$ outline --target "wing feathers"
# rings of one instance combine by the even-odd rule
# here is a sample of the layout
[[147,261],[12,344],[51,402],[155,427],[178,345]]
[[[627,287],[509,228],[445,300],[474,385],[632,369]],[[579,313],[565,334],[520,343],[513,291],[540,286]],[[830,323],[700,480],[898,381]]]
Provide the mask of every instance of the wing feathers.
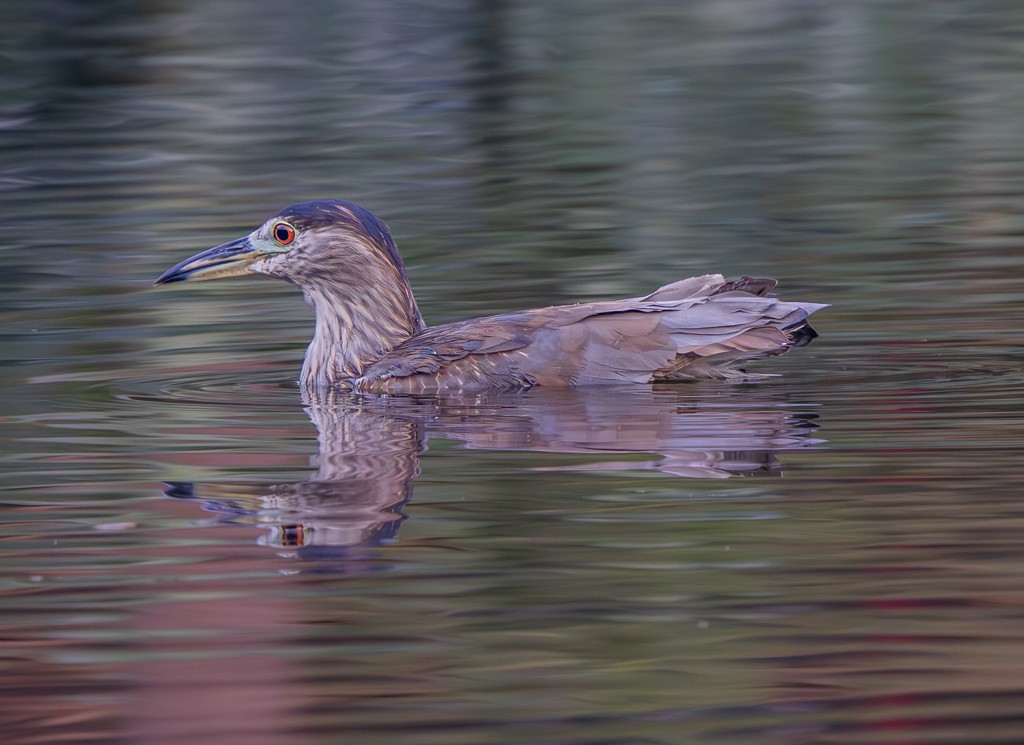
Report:
[[746,277],[728,283],[719,275],[706,275],[671,283],[642,298],[546,308],[428,328],[388,352],[367,368],[357,384],[359,390],[428,392],[455,388],[463,390],[530,385],[574,385],[733,376],[737,364],[749,359],[783,353],[794,344],[814,337],[805,319],[826,305],[784,302],[768,294],[776,286],[776,280]]

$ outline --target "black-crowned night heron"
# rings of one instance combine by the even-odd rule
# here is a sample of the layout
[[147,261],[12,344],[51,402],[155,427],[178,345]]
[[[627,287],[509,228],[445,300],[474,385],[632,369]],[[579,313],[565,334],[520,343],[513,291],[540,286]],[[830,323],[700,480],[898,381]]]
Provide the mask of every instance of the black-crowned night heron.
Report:
[[283,210],[247,236],[197,254],[172,267],[156,280],[156,285],[252,274],[281,278],[299,286],[316,313],[316,328],[302,367],[301,383],[310,390],[338,389],[372,393],[477,392],[481,390],[689,380],[741,376],[736,365],[755,358],[777,355],[807,343],[817,335],[805,319],[826,305],[783,301],[769,295],[777,281],[745,277],[729,283],[717,273],[673,282],[644,297],[543,308],[426,327],[412,293],[405,268],[387,226],[363,208],[349,202],[326,200],[296,204]]

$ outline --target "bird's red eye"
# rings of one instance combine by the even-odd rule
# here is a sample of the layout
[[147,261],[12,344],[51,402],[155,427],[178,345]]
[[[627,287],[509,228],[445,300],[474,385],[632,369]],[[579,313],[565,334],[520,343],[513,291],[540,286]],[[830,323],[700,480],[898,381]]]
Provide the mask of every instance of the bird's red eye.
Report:
[[293,242],[296,236],[296,231],[292,226],[283,222],[279,222],[272,229],[273,236],[276,242],[283,246],[287,246]]

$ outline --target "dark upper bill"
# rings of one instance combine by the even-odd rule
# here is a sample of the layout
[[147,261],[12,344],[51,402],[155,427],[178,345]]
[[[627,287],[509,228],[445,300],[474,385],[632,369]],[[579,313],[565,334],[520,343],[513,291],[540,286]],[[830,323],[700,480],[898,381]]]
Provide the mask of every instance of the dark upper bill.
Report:
[[207,280],[249,274],[248,267],[255,261],[267,255],[254,247],[248,235],[235,240],[201,252],[173,266],[158,277],[153,285],[160,285],[178,282]]

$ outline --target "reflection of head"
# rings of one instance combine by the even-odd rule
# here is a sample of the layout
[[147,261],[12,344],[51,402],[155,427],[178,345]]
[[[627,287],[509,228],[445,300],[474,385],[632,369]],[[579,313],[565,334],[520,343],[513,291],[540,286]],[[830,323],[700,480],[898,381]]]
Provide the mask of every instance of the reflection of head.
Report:
[[262,484],[168,484],[165,493],[169,496],[204,500],[205,508],[225,516],[227,521],[259,525],[269,528],[264,543],[279,548],[342,547],[373,544],[394,538],[404,515],[400,511],[411,495],[411,482],[419,473],[418,455],[422,447],[422,438],[415,422],[354,408],[311,405],[306,409],[318,430],[319,448],[315,461],[318,470],[308,480],[288,483]]

